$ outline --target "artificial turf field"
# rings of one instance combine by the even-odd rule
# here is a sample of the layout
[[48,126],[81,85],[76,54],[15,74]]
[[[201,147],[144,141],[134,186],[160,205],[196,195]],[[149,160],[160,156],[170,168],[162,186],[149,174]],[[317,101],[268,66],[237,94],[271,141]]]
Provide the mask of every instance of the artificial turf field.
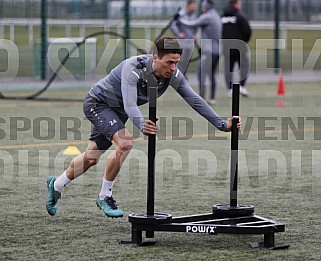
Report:
[[[129,213],[146,212],[147,140],[135,133],[134,147],[116,181],[113,195],[126,216],[121,219],[109,219],[95,206],[95,199],[100,189],[104,168],[104,161],[109,151],[104,155],[100,163],[65,188],[55,217],[50,217],[44,208],[47,196],[46,180],[49,175],[60,175],[72,158],[62,154],[68,145],[75,145],[83,152],[85,148],[91,125],[84,119],[81,103],[5,100],[0,101],[1,114],[0,177],[0,260],[202,260],[320,260],[321,224],[320,196],[321,192],[320,166],[321,154],[321,118],[320,105],[321,91],[319,83],[286,84],[286,96],[276,97],[276,84],[249,86],[251,97],[241,99],[241,113],[243,124],[239,145],[239,185],[238,198],[240,203],[255,205],[255,213],[285,223],[287,232],[275,234],[277,243],[286,243],[291,245],[288,250],[275,251],[251,249],[246,243],[263,240],[261,235],[210,235],[155,232],[157,244],[149,247],[134,247],[118,244],[117,239],[130,235],[130,225],[127,220]],[[207,122],[196,114],[177,94],[170,90],[158,101],[159,131],[156,164],[156,189],[155,210],[176,216],[210,212],[213,204],[229,203],[229,171],[230,139],[228,134],[209,128]],[[214,109],[221,117],[230,116],[231,100],[225,96],[225,90],[221,87],[218,91],[218,102]],[[88,90],[59,89],[45,92],[44,97],[82,98]],[[281,98],[286,102],[286,107],[276,107],[275,102]],[[128,121],[127,126],[132,133],[134,129]],[[147,106],[141,109],[147,116]]]

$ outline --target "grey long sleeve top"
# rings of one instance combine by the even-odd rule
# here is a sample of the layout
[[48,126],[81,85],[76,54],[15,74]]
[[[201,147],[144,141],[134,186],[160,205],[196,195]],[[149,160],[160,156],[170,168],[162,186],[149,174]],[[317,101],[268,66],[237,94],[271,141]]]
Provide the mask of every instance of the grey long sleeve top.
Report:
[[[111,107],[116,107],[118,111],[123,110],[138,129],[143,130],[144,117],[139,109],[139,106],[148,102],[147,87],[158,87],[157,97],[160,97],[166,90],[170,86],[176,90],[191,107],[210,122],[221,131],[227,131],[226,121],[220,118],[212,108],[194,91],[181,72],[177,68],[169,79],[163,78],[162,77],[158,78],[153,74],[152,65],[152,57],[149,55],[141,55],[139,56],[134,56],[123,61],[117,66],[106,76],[93,85],[89,92],[92,97],[96,98],[99,102],[103,102],[107,104]],[[147,86],[139,84],[138,85],[139,79],[144,79],[147,85]],[[141,60],[147,65],[145,70],[141,68]],[[169,80],[169,84],[165,83]]]
[[[193,39],[195,36],[197,32],[197,28],[195,27],[187,26],[181,23],[180,22],[179,20],[175,20],[171,25],[171,29],[175,35],[177,37],[178,37],[180,33],[184,33],[185,36],[184,39]],[[180,18],[190,21],[194,20],[196,17],[197,16],[193,13],[188,13],[187,10],[182,10],[179,12]]]
[[210,8],[207,12],[202,14],[197,18],[193,20],[190,21],[183,18],[179,18],[179,22],[183,24],[184,25],[192,27],[200,27],[201,29],[201,38],[204,39],[211,39],[212,41],[212,46],[208,45],[209,44],[202,45],[202,50],[206,52],[210,52],[214,54],[218,54],[220,53],[219,42],[220,39],[222,34],[222,25],[220,16],[214,8]]

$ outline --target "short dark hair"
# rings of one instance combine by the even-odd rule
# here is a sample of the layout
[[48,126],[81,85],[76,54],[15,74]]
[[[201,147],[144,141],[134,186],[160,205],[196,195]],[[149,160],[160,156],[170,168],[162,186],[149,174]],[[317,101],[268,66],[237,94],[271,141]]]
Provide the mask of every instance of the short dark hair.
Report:
[[197,0],[188,0],[187,3],[187,5],[189,5],[197,2],[195,1]]
[[214,1],[210,0],[204,0],[201,2],[201,6],[202,8],[206,8],[208,10],[214,7]]
[[230,0],[229,3],[229,4],[234,6],[235,5],[240,1],[238,0]]
[[161,58],[165,55],[170,53],[179,54],[181,55],[183,50],[180,45],[178,41],[175,37],[162,37],[154,42],[155,44],[154,48],[153,49],[153,54],[156,54]]

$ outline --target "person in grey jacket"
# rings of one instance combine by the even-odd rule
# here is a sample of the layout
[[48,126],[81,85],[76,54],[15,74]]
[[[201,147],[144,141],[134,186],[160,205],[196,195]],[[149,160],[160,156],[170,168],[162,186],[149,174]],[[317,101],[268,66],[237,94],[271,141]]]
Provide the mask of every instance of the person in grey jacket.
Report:
[[67,169],[58,177],[50,176],[47,181],[49,194],[46,206],[48,213],[53,217],[57,211],[57,202],[64,187],[74,179],[81,175],[91,167],[97,164],[102,154],[113,145],[116,150],[107,158],[105,171],[101,190],[96,200],[97,206],[102,209],[106,216],[115,218],[124,216],[122,211],[118,207],[112,195],[114,181],[121,168],[123,162],[132,148],[133,144],[132,136],[125,126],[128,117],[138,129],[145,135],[157,135],[157,126],[152,120],[145,119],[138,106],[148,103],[148,88],[157,86],[157,97],[161,96],[170,86],[197,112],[221,131],[230,131],[232,126],[232,118],[238,119],[237,128],[241,126],[240,117],[234,116],[226,121],[219,117],[211,107],[195,92],[177,67],[182,50],[176,38],[170,37],[164,37],[156,40],[153,55],[146,55],[134,56],[123,61],[106,76],[93,85],[84,101],[83,107],[85,116],[89,119],[93,126],[86,151],[73,159]]
[[209,76],[211,88],[210,99],[206,101],[211,105],[215,105],[216,89],[216,71],[219,60],[220,49],[219,45],[219,41],[221,37],[222,30],[222,26],[219,14],[214,7],[214,4],[212,0],[203,0],[201,4],[202,14],[197,18],[191,21],[189,21],[183,18],[179,17],[179,22],[187,26],[194,27],[201,27],[201,59],[199,64],[198,73],[199,84],[200,92],[200,97],[206,98],[205,83],[206,77]]
[[223,31],[222,35],[223,43],[223,47],[224,65],[225,79],[228,90],[228,96],[232,96],[232,74],[235,69],[235,65],[238,64],[239,68],[240,78],[240,93],[245,97],[250,96],[245,86],[248,75],[250,70],[250,66],[248,48],[247,44],[250,39],[252,31],[249,23],[247,19],[241,11],[242,7],[242,0],[230,0],[228,5],[225,9],[223,15],[221,19],[223,26]]
[[[184,25],[176,19],[171,23],[171,29],[176,38],[178,38],[181,46],[183,50],[180,60],[177,67],[185,76],[188,68],[189,62],[193,52],[194,48],[194,39],[196,38],[197,28]],[[196,8],[196,4],[195,0],[188,0],[185,9],[179,11],[179,17],[183,18],[190,21],[195,19],[197,17],[195,13]]]

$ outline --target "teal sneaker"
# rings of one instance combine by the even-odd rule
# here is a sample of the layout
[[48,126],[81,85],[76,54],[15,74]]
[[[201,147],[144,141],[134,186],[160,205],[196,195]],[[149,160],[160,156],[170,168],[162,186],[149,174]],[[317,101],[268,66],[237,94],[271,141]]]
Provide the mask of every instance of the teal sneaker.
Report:
[[111,195],[111,197],[106,196],[104,200],[100,200],[98,195],[96,201],[96,205],[104,212],[106,216],[114,218],[123,217],[123,213],[118,207],[116,202]]
[[57,191],[55,191],[54,187],[54,183],[56,179],[57,178],[53,176],[49,176],[47,180],[47,186],[49,193],[46,205],[47,213],[48,211],[49,215],[53,216],[56,214],[57,210],[57,202],[60,198],[61,197],[61,193]]

